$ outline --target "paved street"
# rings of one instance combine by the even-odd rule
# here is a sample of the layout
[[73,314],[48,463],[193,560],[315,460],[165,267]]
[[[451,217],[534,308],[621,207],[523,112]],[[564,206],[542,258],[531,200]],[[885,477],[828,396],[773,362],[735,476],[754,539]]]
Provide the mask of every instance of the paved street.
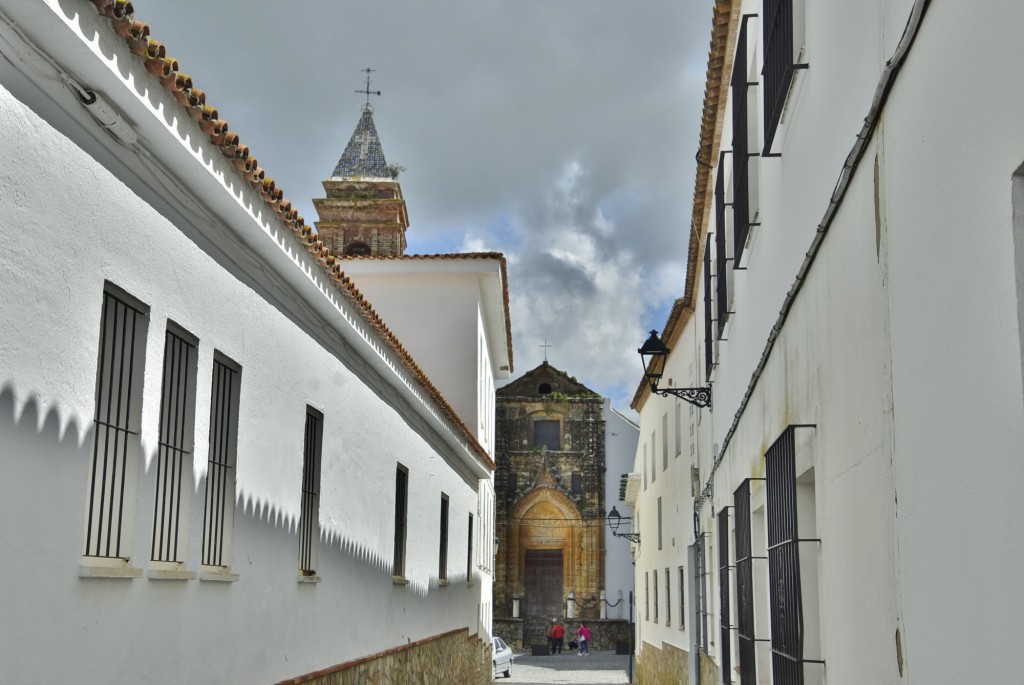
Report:
[[629,655],[617,655],[612,651],[593,651],[589,656],[581,657],[574,652],[568,652],[561,655],[541,656],[531,656],[526,652],[516,654],[513,666],[511,679],[507,680],[499,676],[496,682],[520,683],[531,685],[571,684],[578,685],[615,685],[628,684]]

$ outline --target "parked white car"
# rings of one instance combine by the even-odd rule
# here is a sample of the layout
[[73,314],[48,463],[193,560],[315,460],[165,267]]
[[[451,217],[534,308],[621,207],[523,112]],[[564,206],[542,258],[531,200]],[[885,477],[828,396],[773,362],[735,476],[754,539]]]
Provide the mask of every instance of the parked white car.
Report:
[[502,673],[507,678],[511,678],[511,674],[513,658],[513,652],[500,637],[494,636],[492,639],[492,675],[495,679],[498,673]]

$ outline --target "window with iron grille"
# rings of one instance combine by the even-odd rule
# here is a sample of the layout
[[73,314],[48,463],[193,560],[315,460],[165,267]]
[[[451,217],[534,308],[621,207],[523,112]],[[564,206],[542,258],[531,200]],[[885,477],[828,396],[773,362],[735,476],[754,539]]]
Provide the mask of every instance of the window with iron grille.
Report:
[[323,415],[312,407],[307,407],[305,424],[303,456],[303,472],[299,532],[299,570],[303,575],[314,576],[317,568],[317,546],[319,535],[319,512],[323,419]]
[[734,264],[734,268],[739,268],[751,224],[751,216],[749,161],[751,154],[749,150],[748,89],[752,84],[748,82],[747,65],[747,21],[757,15],[744,15],[742,19],[734,62],[731,87],[733,138],[732,142],[733,156]]
[[728,508],[723,508],[718,515],[719,548],[718,552],[719,570],[720,626],[720,660],[723,683],[731,683],[732,668],[731,663],[731,621],[729,564],[728,543]]
[[469,514],[468,519],[467,542],[467,549],[466,572],[467,582],[471,583],[473,579],[473,551],[474,529],[474,518],[473,514]]
[[798,533],[797,514],[797,486],[795,474],[795,449],[794,426],[789,426],[769,449],[766,455],[766,491],[772,658],[773,682],[782,685],[804,685],[804,663],[824,663],[817,660],[804,658],[804,609],[801,585],[800,542],[809,540],[801,540]]
[[667,470],[668,467],[669,447],[668,416],[667,411],[662,418],[662,447],[663,467],[663,471]]
[[741,678],[741,685],[753,685],[757,683],[756,666],[756,645],[754,612],[750,496],[750,479],[745,479],[734,493],[734,510],[735,514],[734,533],[736,564],[737,623],[738,653]]
[[671,578],[670,569],[666,567],[664,570],[665,586],[666,615],[665,623],[666,627],[671,625]]
[[762,18],[763,65],[765,128],[764,155],[770,154],[775,134],[780,123],[791,83],[796,69],[806,68],[807,64],[795,64],[795,37],[794,7],[798,0],[764,0]]
[[681,629],[685,628],[686,619],[685,608],[685,570],[684,566],[678,566],[678,587],[677,592],[679,599],[679,628]]
[[659,618],[659,609],[658,586],[658,570],[653,570],[653,599],[654,615],[653,622],[658,624]]
[[726,325],[730,315],[728,308],[730,295],[729,288],[729,273],[727,253],[728,246],[726,220],[726,208],[728,204],[725,197],[725,159],[728,152],[722,152],[719,157],[716,180],[715,193],[716,222],[715,227],[716,289],[715,296],[717,320],[717,336],[719,340],[724,339]]
[[440,516],[440,530],[439,535],[440,539],[439,552],[439,571],[438,576],[439,580],[447,581],[448,577],[448,541],[449,519],[449,500],[448,496],[442,493],[441,497]]
[[154,512],[151,560],[162,562],[183,562],[185,558],[189,504],[181,502],[190,492],[184,477],[191,474],[194,437],[196,345],[168,328],[165,334],[159,432],[156,465],[156,494],[154,502]]
[[697,645],[707,654],[709,647],[708,624],[707,589],[707,579],[705,565],[705,557],[707,541],[707,534],[701,534],[696,541],[696,557],[695,580],[697,584],[697,626]]
[[675,456],[678,457],[682,452],[682,423],[681,402],[677,400],[674,407],[675,429]]
[[644,576],[645,582],[645,620],[648,621],[650,620],[650,606],[649,597],[650,591],[649,576],[649,572],[645,572]]
[[208,468],[207,472],[202,564],[209,566],[231,566],[231,545],[236,484],[235,470],[237,453],[238,407],[240,372],[235,364],[215,354],[212,379]]
[[703,277],[704,283],[704,308],[705,340],[705,379],[710,378],[713,367],[714,339],[715,334],[713,326],[712,293],[712,269],[711,253],[712,235],[707,235],[705,244]]
[[582,473],[572,473],[571,476],[571,492],[574,494],[580,494],[582,491]]
[[662,541],[662,498],[658,496],[657,503],[657,517],[658,545],[658,549],[661,550],[663,546]]
[[656,460],[657,445],[656,438],[656,433],[652,430],[650,443],[651,447],[650,453],[651,467],[651,483],[655,482],[657,477]]
[[137,487],[137,474],[140,447],[139,440],[145,346],[148,323],[147,312],[141,304],[129,303],[130,297],[115,292],[110,285],[103,294],[97,373],[92,453],[89,469],[89,487],[87,503],[84,556],[128,559],[130,555]]
[[400,464],[396,468],[394,522],[394,539],[393,576],[400,577],[405,577],[406,548],[407,537],[408,495],[408,469]]
[[508,476],[507,485],[507,491],[513,494],[517,492],[518,488],[518,474],[515,472],[509,472]]

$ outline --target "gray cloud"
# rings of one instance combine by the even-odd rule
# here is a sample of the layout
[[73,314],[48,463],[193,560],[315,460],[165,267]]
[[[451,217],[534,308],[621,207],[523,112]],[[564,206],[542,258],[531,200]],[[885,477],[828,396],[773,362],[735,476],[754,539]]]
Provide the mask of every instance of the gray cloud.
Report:
[[407,167],[401,179],[410,214],[410,253],[482,248],[503,250],[509,259],[517,374],[543,360],[542,340],[551,340],[550,361],[625,408],[640,376],[637,348],[646,330],[662,327],[671,301],[681,293],[706,56],[710,33],[711,3],[646,0],[630,3],[601,0],[435,0],[431,2],[319,0],[297,3],[254,3],[237,0],[132,0],[137,12],[234,128],[308,221],[316,219],[312,205],[353,131],[362,105],[360,68],[374,67],[376,123],[388,161]]

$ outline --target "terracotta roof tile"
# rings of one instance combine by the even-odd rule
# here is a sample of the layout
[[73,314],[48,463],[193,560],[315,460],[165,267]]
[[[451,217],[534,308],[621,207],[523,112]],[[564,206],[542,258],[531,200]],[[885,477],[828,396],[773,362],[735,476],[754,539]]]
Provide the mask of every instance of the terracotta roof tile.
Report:
[[[340,267],[340,262],[324,245],[285,198],[283,192],[250,155],[249,147],[240,143],[238,136],[229,130],[227,122],[220,119],[218,110],[206,103],[206,93],[194,88],[191,76],[181,73],[178,61],[168,56],[164,44],[151,38],[151,27],[135,18],[133,5],[127,0],[92,0],[99,14],[109,18],[113,28],[125,41],[131,51],[143,59],[145,68],[159,78],[161,85],[170,92],[202,130],[258,192],[309,253],[320,263],[342,295],[355,306],[373,330],[381,336],[448,421],[458,428],[470,448],[489,469],[494,470],[494,461],[436,387],[432,383],[410,354]],[[505,277],[505,264],[502,256],[502,273]],[[508,297],[506,284],[506,319]]]

